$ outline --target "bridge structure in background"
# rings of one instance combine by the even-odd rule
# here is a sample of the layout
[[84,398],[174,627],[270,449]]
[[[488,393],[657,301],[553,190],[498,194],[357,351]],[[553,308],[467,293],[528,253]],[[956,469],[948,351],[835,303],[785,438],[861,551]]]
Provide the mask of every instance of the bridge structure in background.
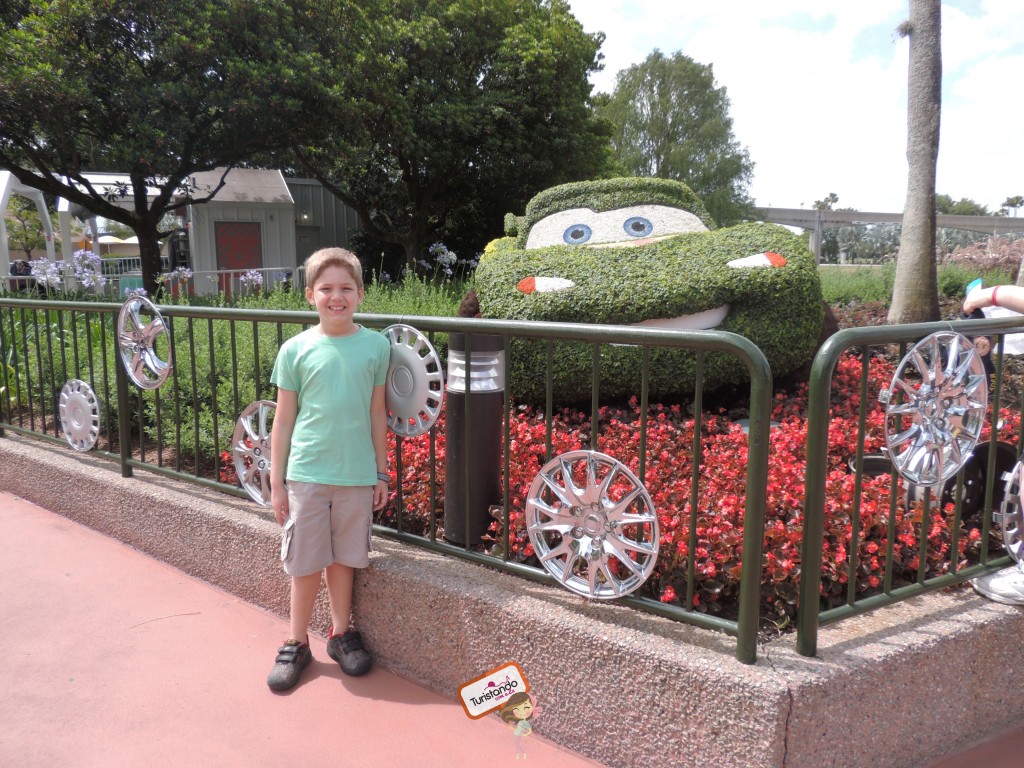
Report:
[[[803,228],[811,232],[810,244],[817,264],[821,262],[822,233],[827,229],[858,225],[879,224],[902,224],[903,213],[874,212],[850,210],[830,210],[798,208],[782,208],[766,207],[756,209],[758,216],[768,222]],[[993,235],[1014,232],[1024,232],[1024,219],[1005,216],[983,216],[936,214],[936,228],[960,229],[980,232]]]

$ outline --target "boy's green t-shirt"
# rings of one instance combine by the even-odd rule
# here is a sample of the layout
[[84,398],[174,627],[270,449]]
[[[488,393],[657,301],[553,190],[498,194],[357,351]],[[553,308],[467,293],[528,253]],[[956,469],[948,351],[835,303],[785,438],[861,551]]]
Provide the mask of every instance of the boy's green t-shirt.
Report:
[[370,428],[370,405],[373,388],[385,384],[390,358],[390,344],[382,334],[360,327],[356,333],[343,337],[325,337],[315,328],[309,329],[286,341],[280,349],[271,376],[274,386],[297,392],[298,408],[285,475],[286,480],[345,486],[376,484],[376,460]]

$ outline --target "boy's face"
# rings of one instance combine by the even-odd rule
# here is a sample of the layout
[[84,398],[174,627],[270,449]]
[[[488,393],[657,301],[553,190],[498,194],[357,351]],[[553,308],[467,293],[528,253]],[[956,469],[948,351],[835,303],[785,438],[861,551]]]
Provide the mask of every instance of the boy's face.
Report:
[[358,286],[352,273],[343,267],[329,266],[321,272],[313,286],[306,288],[306,297],[315,307],[318,313],[322,330],[327,335],[345,335],[353,330],[353,316],[364,295],[364,291]]

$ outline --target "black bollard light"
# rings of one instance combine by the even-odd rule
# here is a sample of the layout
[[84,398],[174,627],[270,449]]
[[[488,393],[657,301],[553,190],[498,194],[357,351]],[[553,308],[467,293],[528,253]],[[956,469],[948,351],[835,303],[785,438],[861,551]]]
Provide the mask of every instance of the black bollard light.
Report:
[[[467,333],[450,333],[449,337],[448,374],[445,436],[446,440],[444,538],[451,543],[470,546],[479,544],[492,521],[487,508],[501,500],[501,436],[504,393],[504,342],[501,336],[486,334],[469,334],[469,369],[467,377]],[[470,382],[467,393],[466,379]]]

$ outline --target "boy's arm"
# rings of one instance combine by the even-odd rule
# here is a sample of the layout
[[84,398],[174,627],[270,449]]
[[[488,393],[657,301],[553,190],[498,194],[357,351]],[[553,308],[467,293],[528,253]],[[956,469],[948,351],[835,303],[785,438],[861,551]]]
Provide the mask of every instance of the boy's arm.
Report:
[[965,313],[969,314],[976,309],[989,306],[995,306],[1004,307],[1019,312],[1024,312],[1024,287],[1008,284],[995,286],[991,288],[980,288],[972,291],[966,297],[963,308]]
[[297,415],[297,395],[295,391],[278,388],[277,402],[271,434],[271,499],[275,517],[279,525],[283,525],[289,516],[287,489],[285,485],[285,474],[289,455],[292,434]]
[[[381,473],[389,473],[387,447],[387,421],[385,397],[385,385],[380,385],[373,388],[371,397],[370,412],[371,435],[376,461],[376,472]],[[388,496],[388,482],[378,479],[373,493],[373,509],[378,510],[384,507]]]

